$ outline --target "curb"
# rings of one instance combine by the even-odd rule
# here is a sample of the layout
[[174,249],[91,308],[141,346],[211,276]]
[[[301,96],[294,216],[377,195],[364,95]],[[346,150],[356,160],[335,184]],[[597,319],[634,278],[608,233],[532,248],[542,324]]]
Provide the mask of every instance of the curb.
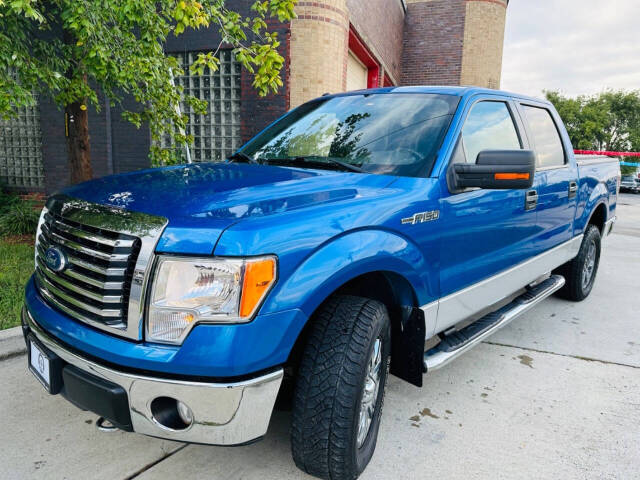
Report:
[[26,346],[23,337],[22,328],[20,326],[0,331],[0,361],[8,359],[26,353]]

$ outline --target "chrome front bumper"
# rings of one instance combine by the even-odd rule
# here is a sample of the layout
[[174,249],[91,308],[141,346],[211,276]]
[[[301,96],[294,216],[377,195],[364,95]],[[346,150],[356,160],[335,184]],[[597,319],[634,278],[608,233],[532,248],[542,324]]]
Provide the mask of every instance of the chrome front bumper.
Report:
[[[174,380],[135,375],[111,369],[81,357],[63,347],[37,325],[28,311],[24,319],[31,333],[46,347],[68,363],[84,371],[120,386],[127,392],[133,429],[137,433],[179,441],[220,445],[236,445],[246,443],[261,437],[266,433],[273,408],[283,375],[282,369],[247,381],[228,383],[205,383]],[[151,402],[158,397],[169,397],[183,402],[190,407],[193,413],[193,423],[185,429],[175,430],[166,427],[157,422],[151,412]]]

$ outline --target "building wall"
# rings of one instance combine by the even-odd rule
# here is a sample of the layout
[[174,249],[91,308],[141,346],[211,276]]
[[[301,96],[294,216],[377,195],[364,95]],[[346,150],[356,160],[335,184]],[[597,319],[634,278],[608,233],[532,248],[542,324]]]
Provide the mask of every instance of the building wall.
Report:
[[460,85],[466,9],[466,4],[464,0],[408,0],[404,27],[404,31],[401,80],[403,85]]
[[407,85],[472,85],[499,89],[501,72],[506,11],[508,0],[407,0],[407,12],[405,19],[402,66],[402,84]]
[[[52,193],[68,184],[70,179],[65,130],[64,115],[64,111],[56,106],[51,98],[42,95],[39,99],[41,129],[42,139],[42,148],[43,168],[45,173],[44,180],[44,189],[47,194]],[[90,110],[89,115],[89,121],[90,135],[94,136],[91,129],[94,122],[94,112]],[[95,162],[92,158],[92,167]]]
[[348,42],[349,20],[346,0],[324,0],[320,1],[299,1],[295,10],[298,17],[291,21],[290,62],[290,74],[289,91],[290,107],[295,107],[326,92],[337,92],[344,91],[346,80],[346,66]]
[[398,85],[401,79],[401,71],[403,40],[403,32],[405,17],[405,12],[401,0],[346,0],[349,14],[349,20],[360,37],[369,48],[371,52],[381,63],[384,71]]
[[[121,117],[121,107],[112,105],[109,113],[104,102],[104,97],[100,94],[101,111],[97,112],[94,107],[89,106],[89,128],[91,152],[91,161],[94,177],[99,177],[149,167],[149,132],[144,126],[139,129]],[[53,102],[51,98],[42,96],[39,103],[42,138],[42,152],[45,175],[44,190],[46,194],[50,194],[69,185],[70,174],[65,131],[64,111]],[[125,100],[124,105],[132,109],[135,105],[133,100]],[[110,129],[107,119],[111,117]]]
[[499,89],[501,73],[505,25],[507,5],[506,0],[467,0],[466,4],[465,19],[464,44],[460,85],[476,85]]
[[150,136],[148,128],[144,125],[138,128],[122,117],[121,113],[124,108],[135,110],[136,106],[135,100],[131,98],[126,98],[123,102],[122,106],[115,105],[111,105],[110,109],[111,141],[111,160],[112,166],[107,165],[107,169],[108,173],[121,173],[150,167],[150,161],[148,156],[150,144]]
[[260,97],[252,85],[253,76],[243,68],[241,74],[242,89],[241,94],[241,135],[243,144],[253,137],[265,127],[287,112],[290,107],[290,100],[289,89],[291,64],[290,59],[290,42],[291,32],[289,23],[283,23],[270,18],[267,22],[270,31],[277,32],[280,43],[279,52],[285,60],[281,73],[283,85],[278,93],[271,93],[264,97]]

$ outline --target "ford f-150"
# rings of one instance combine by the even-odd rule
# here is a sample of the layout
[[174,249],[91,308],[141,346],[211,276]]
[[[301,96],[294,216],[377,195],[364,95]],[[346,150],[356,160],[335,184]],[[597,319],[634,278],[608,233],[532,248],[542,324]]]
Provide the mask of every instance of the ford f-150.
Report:
[[244,145],[225,162],[173,166],[111,176],[69,187],[49,197],[38,224],[34,274],[27,284],[22,320],[30,369],[47,390],[99,415],[99,428],[115,428],[179,441],[221,445],[246,444],[265,436],[277,396],[292,407],[291,448],[296,465],[321,478],[354,479],[363,471],[375,450],[388,372],[421,387],[424,374],[447,363],[553,293],[575,302],[587,298],[595,282],[603,242],[613,227],[620,177],[618,162],[605,157],[576,157],[563,124],[551,103],[500,91],[457,87],[398,87],[323,96],[295,108]]

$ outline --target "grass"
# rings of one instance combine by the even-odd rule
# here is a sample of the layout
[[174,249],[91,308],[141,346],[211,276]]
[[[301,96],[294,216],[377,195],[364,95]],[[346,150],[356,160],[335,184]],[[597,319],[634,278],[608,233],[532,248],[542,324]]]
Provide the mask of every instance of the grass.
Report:
[[[26,243],[24,237],[9,237],[0,239],[0,330],[20,325],[20,312],[23,304],[24,294],[24,287],[34,268],[34,246],[30,243]],[[32,241],[30,235],[28,240]]]

